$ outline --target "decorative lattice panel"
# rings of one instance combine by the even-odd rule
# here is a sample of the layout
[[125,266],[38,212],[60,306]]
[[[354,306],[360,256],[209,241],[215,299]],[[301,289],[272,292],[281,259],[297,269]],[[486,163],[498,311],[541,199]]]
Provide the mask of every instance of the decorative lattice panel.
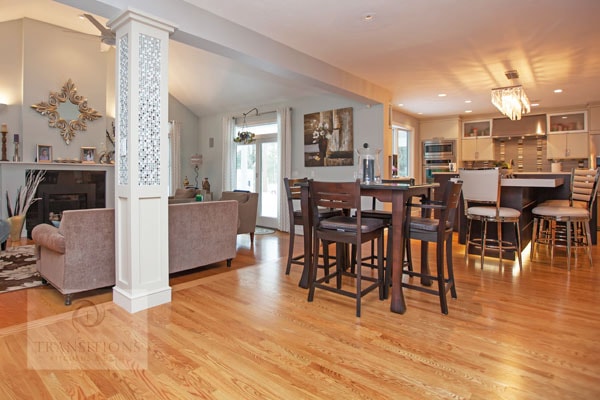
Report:
[[119,40],[119,51],[118,78],[119,86],[118,91],[119,95],[118,125],[118,174],[119,184],[126,185],[129,183],[128,174],[128,133],[129,129],[128,125],[129,117],[129,74],[128,35],[124,35]]
[[139,47],[139,109],[138,166],[139,186],[151,186],[160,185],[160,143],[161,77],[161,64],[160,39],[140,33]]

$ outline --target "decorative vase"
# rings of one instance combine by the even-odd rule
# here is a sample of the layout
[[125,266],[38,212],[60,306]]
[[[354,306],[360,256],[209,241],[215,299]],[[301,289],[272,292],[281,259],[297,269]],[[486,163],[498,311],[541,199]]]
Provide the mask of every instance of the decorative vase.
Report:
[[11,226],[10,229],[10,237],[12,243],[20,241],[24,222],[25,220],[25,216],[21,214],[17,215],[7,218]]
[[210,184],[207,177],[205,177],[202,182],[202,189],[206,191],[206,193],[210,193]]
[[327,148],[328,144],[328,140],[324,138],[323,138],[318,141],[319,155],[321,160],[324,160],[326,156]]

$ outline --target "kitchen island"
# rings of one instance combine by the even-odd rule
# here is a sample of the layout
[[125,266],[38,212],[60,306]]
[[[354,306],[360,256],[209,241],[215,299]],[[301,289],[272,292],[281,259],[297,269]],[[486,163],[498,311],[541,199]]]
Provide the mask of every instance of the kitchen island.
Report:
[[[571,174],[567,172],[555,173],[533,172],[518,172],[513,174],[515,178],[508,178],[502,179],[501,196],[501,206],[514,208],[521,211],[520,223],[521,237],[521,251],[531,242],[533,226],[533,220],[532,211],[535,206],[548,199],[568,199],[570,195],[570,184]],[[467,220],[464,211],[464,205],[462,201],[459,207],[459,214],[454,228],[458,233],[459,243],[464,244],[466,239]],[[436,191],[436,198],[441,195],[448,180],[459,176],[458,171],[448,173],[434,173],[434,182],[440,183],[440,189]],[[515,240],[514,230],[509,227],[503,227],[502,236],[508,240]],[[488,236],[496,238],[496,224],[488,224]],[[478,222],[474,221],[472,235],[479,238],[481,230]],[[515,260],[515,251],[507,251],[503,254],[503,258]],[[591,226],[596,226],[596,210],[593,209]],[[594,230],[592,236],[592,243],[596,245],[596,235]],[[479,252],[470,248],[468,252],[474,254]],[[489,256],[498,256],[494,252],[490,250]]]

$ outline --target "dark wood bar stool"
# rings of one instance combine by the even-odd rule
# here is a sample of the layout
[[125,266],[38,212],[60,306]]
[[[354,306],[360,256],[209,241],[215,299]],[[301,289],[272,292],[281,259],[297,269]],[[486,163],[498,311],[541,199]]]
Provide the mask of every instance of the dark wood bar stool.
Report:
[[[419,203],[407,203],[406,220],[404,228],[406,245],[403,245],[403,250],[410,247],[410,239],[421,241],[422,250],[422,258],[427,256],[427,243],[436,243],[436,275],[430,274],[427,258],[421,260],[422,266],[421,273],[403,268],[403,273],[411,277],[421,277],[421,282],[433,280],[437,282],[437,290],[426,287],[403,282],[403,287],[439,296],[441,310],[442,314],[448,314],[448,307],[446,295],[450,290],[452,298],[457,298],[452,259],[452,242],[453,228],[462,186],[462,182],[455,182],[449,181],[445,188],[443,197],[441,201],[423,200]],[[412,208],[425,210],[424,216],[418,217],[412,215]],[[447,279],[444,273],[444,250],[446,254]]]
[[[301,188],[297,185],[300,183],[308,183],[308,178],[296,178],[292,179],[288,178],[283,178],[284,186],[286,191],[288,207],[290,226],[289,238],[288,255],[285,274],[289,275],[292,264],[300,265],[304,266],[304,253],[294,256],[293,257],[295,240],[295,226],[303,226],[303,210],[299,208],[301,193]],[[341,212],[337,210],[321,209],[319,211],[319,219],[331,217],[337,215],[341,215]],[[329,266],[329,264],[328,266],[323,266],[327,275]],[[328,252],[328,248],[324,247],[324,252]],[[306,210],[305,212],[310,212],[310,210]]]
[[[383,241],[385,224],[381,219],[363,218],[361,212],[360,182],[320,182],[309,180],[309,190],[314,223],[313,238],[313,265],[317,265],[318,257],[319,242],[323,242],[324,247],[331,243],[336,243],[336,255],[337,259],[335,271],[317,280],[317,268],[313,268],[310,279],[308,301],[313,301],[315,289],[319,288],[356,299],[356,316],[361,317],[361,297],[378,287],[380,300],[384,298],[384,282]],[[340,262],[346,245],[352,245],[356,247],[356,261],[361,259],[361,244],[373,240],[377,240],[377,276],[362,276],[362,263],[358,261],[355,274],[348,270],[345,262]],[[319,219],[319,207],[343,210],[345,215]],[[355,287],[353,291],[344,288],[343,277],[354,278]],[[357,214],[353,217],[349,214],[354,208]],[[363,289],[363,280],[371,283]],[[324,254],[326,266],[328,255]],[[334,278],[336,283],[327,283]]]
[[[392,213],[389,211],[377,208],[378,202],[374,196],[372,199],[372,208],[368,209],[362,210],[362,216],[365,218],[375,218],[383,220],[388,228],[391,226],[392,218]],[[390,184],[401,184],[414,185],[414,178],[402,177],[403,178],[387,179],[383,179],[381,183]],[[371,242],[370,254],[363,257],[363,261],[370,261],[365,265],[375,266],[375,261],[376,255],[374,246],[375,246],[374,242]],[[393,243],[393,239],[391,234],[391,230],[388,229],[388,238],[387,242],[388,252],[390,251]],[[387,254],[384,260],[388,259]],[[412,264],[408,267],[412,269]]]

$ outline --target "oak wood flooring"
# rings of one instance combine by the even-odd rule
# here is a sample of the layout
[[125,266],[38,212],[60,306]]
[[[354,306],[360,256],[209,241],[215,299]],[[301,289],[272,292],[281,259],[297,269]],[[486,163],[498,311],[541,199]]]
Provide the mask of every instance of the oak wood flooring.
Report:
[[[488,258],[482,270],[475,255],[464,262],[463,246],[453,243],[458,299],[449,299],[449,315],[441,315],[437,297],[405,289],[408,311],[402,316],[389,312],[389,301],[380,301],[374,292],[363,298],[362,318],[356,318],[353,299],[318,290],[312,303],[306,302],[307,291],[298,287],[301,267],[293,265],[291,275],[284,275],[288,234],[257,235],[252,249],[246,234],[238,236],[238,255],[229,271],[224,264],[171,278],[173,302],[131,315],[111,302],[111,289],[76,297],[71,307],[64,307],[62,296],[49,286],[0,295],[0,399],[293,399],[431,399],[436,398],[493,399],[600,399],[600,268],[591,267],[582,253],[568,272],[564,256],[556,258],[553,268],[545,260],[530,262],[527,250],[523,253],[523,271],[511,261],[499,268],[497,259]],[[600,251],[594,246],[594,260],[600,260]],[[301,251],[301,236],[295,249]],[[416,242],[413,254],[418,257]]]

